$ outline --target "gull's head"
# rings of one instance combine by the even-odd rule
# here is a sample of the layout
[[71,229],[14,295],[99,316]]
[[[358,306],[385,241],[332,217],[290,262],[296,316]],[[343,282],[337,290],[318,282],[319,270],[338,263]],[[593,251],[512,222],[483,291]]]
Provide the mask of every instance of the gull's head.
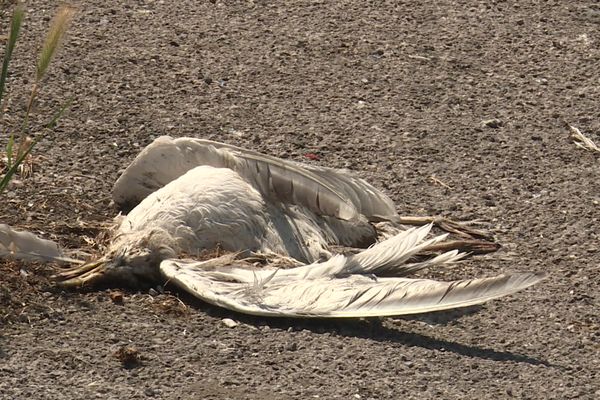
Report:
[[176,256],[175,246],[159,232],[153,231],[146,234],[123,234],[115,237],[108,250],[106,255],[96,260],[59,273],[55,277],[63,287],[74,287],[91,286],[99,284],[115,283],[133,287],[138,287],[154,283],[159,280],[159,267],[161,261]]

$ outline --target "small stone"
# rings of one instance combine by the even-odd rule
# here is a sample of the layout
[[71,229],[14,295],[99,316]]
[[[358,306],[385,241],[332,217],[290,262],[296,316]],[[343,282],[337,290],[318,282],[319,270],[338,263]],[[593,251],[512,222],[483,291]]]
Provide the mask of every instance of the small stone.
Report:
[[234,328],[239,325],[239,323],[233,320],[228,318],[223,318],[221,322],[226,326],[229,328]]
[[112,291],[114,292],[110,292],[109,296],[112,302],[116,304],[122,305],[124,302],[124,296],[122,292],[118,291]]
[[286,350],[289,351],[297,351],[298,347],[297,343],[293,342],[292,343],[288,343],[285,347]]
[[481,121],[481,126],[483,127],[487,127],[496,129],[501,127],[502,125],[503,127],[503,123],[501,120],[497,119],[488,119],[490,120],[485,120]]

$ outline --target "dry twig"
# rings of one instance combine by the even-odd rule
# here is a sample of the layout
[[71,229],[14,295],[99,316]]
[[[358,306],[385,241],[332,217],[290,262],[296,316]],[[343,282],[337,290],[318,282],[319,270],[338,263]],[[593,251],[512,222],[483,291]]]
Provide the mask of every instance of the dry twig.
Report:
[[573,126],[568,125],[571,132],[571,138],[575,140],[575,145],[586,150],[600,152],[600,148],[589,138],[584,135],[579,129]]
[[450,190],[452,189],[452,187],[434,176],[430,176],[430,180],[435,184],[441,185],[442,186]]

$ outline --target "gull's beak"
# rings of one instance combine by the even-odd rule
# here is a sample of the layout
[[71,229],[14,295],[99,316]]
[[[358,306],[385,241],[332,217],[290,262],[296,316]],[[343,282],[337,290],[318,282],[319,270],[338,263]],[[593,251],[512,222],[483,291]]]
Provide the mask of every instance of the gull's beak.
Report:
[[103,258],[98,260],[65,270],[51,277],[58,281],[58,285],[64,288],[70,288],[86,286],[90,286],[102,280],[107,271],[107,267],[110,262],[109,260]]

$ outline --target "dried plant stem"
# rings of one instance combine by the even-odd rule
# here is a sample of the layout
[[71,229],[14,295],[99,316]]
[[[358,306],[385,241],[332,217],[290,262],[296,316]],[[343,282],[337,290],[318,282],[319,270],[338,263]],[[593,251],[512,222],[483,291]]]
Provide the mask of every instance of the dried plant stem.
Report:
[[569,125],[569,129],[571,130],[571,136],[575,141],[575,145],[586,150],[600,152],[600,148],[589,138],[584,135],[579,129],[573,126]]

